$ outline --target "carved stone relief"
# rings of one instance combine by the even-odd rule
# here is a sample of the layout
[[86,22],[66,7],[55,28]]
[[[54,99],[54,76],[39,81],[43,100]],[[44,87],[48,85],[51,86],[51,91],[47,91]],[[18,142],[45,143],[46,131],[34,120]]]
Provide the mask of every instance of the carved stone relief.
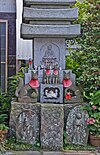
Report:
[[87,144],[88,136],[88,131],[86,123],[86,121],[88,117],[87,111],[82,110],[81,107],[82,106],[77,106],[71,110],[68,116],[66,126],[66,131],[67,137],[66,135],[67,141],[67,143],[72,144],[85,145]]
[[16,128],[16,135],[17,141],[22,141],[20,142],[35,144],[37,140],[38,137],[39,139],[39,120],[37,114],[35,113],[31,110],[25,110],[23,111],[19,114],[19,115],[17,119]]
[[[43,65],[44,69],[47,65],[50,65],[51,69],[52,67],[53,69],[54,65],[58,64],[60,58],[58,57],[60,57],[59,52],[59,47],[56,45],[51,43],[49,45],[49,43],[42,46],[40,51],[45,54],[43,56],[42,58],[41,65]],[[53,50],[57,49],[56,50],[56,51]]]

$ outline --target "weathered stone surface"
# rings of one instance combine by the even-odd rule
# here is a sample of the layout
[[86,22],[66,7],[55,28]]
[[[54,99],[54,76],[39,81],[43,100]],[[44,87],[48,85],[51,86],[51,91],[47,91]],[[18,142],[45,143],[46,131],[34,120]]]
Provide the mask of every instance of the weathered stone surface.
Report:
[[50,4],[54,4],[65,5],[70,5],[75,3],[77,1],[75,0],[24,0],[24,4],[29,4],[27,5],[32,4],[48,4],[46,5]]
[[40,132],[41,138],[40,136],[41,142],[41,147],[42,149],[53,150],[62,150],[63,148],[63,125],[64,127],[63,120],[64,114],[63,109],[63,105],[55,104],[44,104],[42,105],[41,106],[41,134]]
[[86,123],[87,117],[88,119],[88,115],[87,111],[83,110],[82,110],[81,106],[77,106],[73,108],[72,109],[69,113],[67,119],[66,128],[66,132],[67,136],[66,134],[67,143],[72,144],[85,145],[87,144],[88,136],[88,131]]
[[21,34],[23,39],[32,39],[36,37],[51,37],[56,38],[54,37],[59,38],[72,38],[78,36],[76,35],[80,35],[80,26],[79,24],[73,25],[34,25],[26,24],[22,24],[21,27]]
[[13,136],[13,135],[16,136],[17,140],[23,142],[28,143],[32,143],[32,144],[36,143],[36,142],[39,137],[39,133],[40,119],[40,104],[38,103],[34,104],[30,103],[13,102],[11,104],[10,124],[10,135]]
[[49,45],[52,46],[52,50],[56,59],[57,63],[59,63],[59,66],[63,69],[65,69],[65,38],[34,38],[34,65],[36,66],[40,66],[43,58],[47,50]]
[[[34,151],[11,151],[13,152],[7,152],[2,154],[5,155],[100,155],[100,153],[87,151],[69,151],[65,152],[51,151],[53,152],[49,151],[50,152],[46,151],[40,151],[42,152]],[[0,155],[2,155],[1,153]]]
[[40,21],[42,20],[53,21],[57,20],[60,21],[69,20],[67,21],[72,21],[78,18],[78,10],[77,8],[63,9],[42,9],[32,8],[24,7],[23,15],[23,19],[27,21],[28,20],[32,20],[30,21],[34,20],[32,21],[37,20],[35,21],[40,20]]
[[17,141],[27,143],[35,144],[36,142],[39,138],[39,121],[38,117],[36,113],[29,109],[30,110],[23,110],[19,115],[16,121],[16,137]]
[[50,152],[43,152],[43,155],[64,155],[64,153],[62,152],[54,152],[48,151]]

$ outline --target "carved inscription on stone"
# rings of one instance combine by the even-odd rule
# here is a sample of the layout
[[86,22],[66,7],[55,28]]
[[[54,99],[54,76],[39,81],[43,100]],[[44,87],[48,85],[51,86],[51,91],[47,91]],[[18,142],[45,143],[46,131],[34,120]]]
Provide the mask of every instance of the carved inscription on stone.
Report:
[[87,112],[82,110],[80,106],[77,106],[71,110],[68,116],[66,125],[66,129],[67,137],[66,135],[67,141],[67,143],[72,144],[85,145],[87,144],[88,136],[88,131],[86,123],[86,121],[88,117],[88,116]]
[[37,140],[37,139],[39,136],[39,122],[37,114],[30,110],[26,110],[22,111],[19,115],[17,119],[16,128],[16,135],[17,141],[21,141],[22,142],[35,144]]

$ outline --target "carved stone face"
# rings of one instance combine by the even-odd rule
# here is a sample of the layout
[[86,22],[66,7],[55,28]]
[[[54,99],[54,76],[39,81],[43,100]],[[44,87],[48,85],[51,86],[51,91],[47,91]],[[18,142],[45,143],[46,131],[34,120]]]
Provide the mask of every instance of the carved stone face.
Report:
[[78,112],[76,115],[76,118],[81,119],[82,118],[82,114]]
[[34,80],[38,79],[38,77],[37,73],[33,73],[32,78]]
[[49,50],[53,49],[52,48],[52,45],[48,45],[47,48]]
[[64,78],[65,80],[69,80],[70,78],[70,72],[66,73],[65,71],[64,73]]

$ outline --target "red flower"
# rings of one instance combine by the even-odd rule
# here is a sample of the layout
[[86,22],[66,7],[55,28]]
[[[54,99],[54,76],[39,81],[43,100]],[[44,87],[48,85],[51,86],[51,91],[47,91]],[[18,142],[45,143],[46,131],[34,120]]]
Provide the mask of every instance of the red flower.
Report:
[[87,126],[89,124],[94,124],[95,123],[95,119],[93,118],[88,118],[86,121]]

